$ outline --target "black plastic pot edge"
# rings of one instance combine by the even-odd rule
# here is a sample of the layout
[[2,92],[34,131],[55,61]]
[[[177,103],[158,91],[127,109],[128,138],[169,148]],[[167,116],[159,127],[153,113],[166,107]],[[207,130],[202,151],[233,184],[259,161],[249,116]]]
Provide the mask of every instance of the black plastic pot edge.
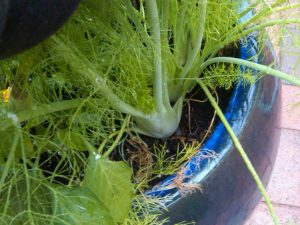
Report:
[[[194,158],[191,159],[184,167],[185,174],[187,178],[185,182],[201,185],[203,192],[199,191],[183,196],[174,184],[175,174],[169,177],[161,183],[145,193],[149,196],[163,198],[163,202],[168,209],[162,217],[169,218],[169,224],[173,224],[184,221],[190,222],[193,221],[197,224],[206,225],[222,224],[233,225],[241,225],[258,202],[261,196],[255,183],[244,163],[234,146],[222,123],[219,123],[209,139],[205,143]],[[279,80],[269,76],[266,76],[253,85],[244,86],[240,84],[235,89],[228,105],[225,115],[241,142],[264,184],[267,184],[272,170],[276,155],[279,137],[280,108],[281,102],[280,97],[281,89]],[[264,51],[257,58],[257,44],[255,36],[249,36],[247,40],[240,47],[240,58],[245,59],[251,59],[265,65],[269,65],[275,61],[275,56],[271,45],[267,40]],[[212,152],[219,154],[215,159],[207,159],[203,158],[203,154]]]

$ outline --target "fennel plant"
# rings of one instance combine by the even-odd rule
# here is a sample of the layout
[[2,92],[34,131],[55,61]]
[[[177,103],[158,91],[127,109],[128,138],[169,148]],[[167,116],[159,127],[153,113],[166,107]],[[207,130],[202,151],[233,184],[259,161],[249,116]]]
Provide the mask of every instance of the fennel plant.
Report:
[[[174,133],[178,126],[181,116],[184,97],[195,85],[195,81],[190,81],[202,74],[204,80],[211,69],[210,64],[216,64],[222,66],[222,64],[237,65],[227,72],[237,74],[239,64],[291,81],[299,85],[299,81],[289,75],[265,66],[228,57],[217,57],[217,53],[225,46],[238,41],[247,35],[275,24],[298,23],[299,19],[289,20],[281,20],[268,22],[260,21],[275,11],[281,11],[288,7],[279,5],[284,1],[278,1],[255,16],[244,22],[237,24],[239,17],[244,13],[238,13],[239,4],[231,1],[192,1],[180,2],[175,0],[163,1],[154,1],[150,0],[140,1],[138,8],[133,6],[129,0],[113,2],[90,3],[90,11],[95,10],[90,15],[87,11],[76,20],[76,25],[69,24],[68,33],[62,34],[52,38],[58,53],[62,55],[63,60],[76,72],[81,74],[94,83],[95,87],[110,103],[114,108],[122,112],[133,116],[135,123],[134,130],[142,134],[158,138],[165,138]],[[86,55],[88,49],[82,49],[82,44],[79,39],[75,39],[73,30],[81,29],[89,38],[91,56]],[[236,75],[231,79],[226,75],[226,83],[235,82]],[[218,18],[214,15],[221,14],[226,11],[226,17]],[[225,80],[219,77],[215,85]],[[104,44],[95,48],[96,41]],[[82,34],[81,41],[86,41]]]
[[[1,215],[0,224],[135,224],[149,224],[157,222],[157,217],[146,216],[144,221],[138,216],[142,213],[154,212],[159,206],[144,196],[132,193],[142,192],[141,184],[133,185],[131,180],[132,170],[123,162],[114,162],[109,160],[110,154],[122,140],[125,133],[134,132],[158,138],[165,138],[176,132],[182,113],[182,106],[185,96],[189,92],[199,83],[215,106],[213,99],[209,94],[209,89],[220,87],[229,88],[237,82],[254,82],[258,77],[251,76],[251,69],[272,75],[296,84],[300,86],[300,80],[271,67],[231,57],[218,57],[219,53],[226,45],[238,43],[254,32],[259,31],[258,39],[262,49],[266,38],[265,28],[300,23],[300,18],[265,20],[271,15],[276,15],[291,8],[300,7],[300,3],[294,4],[285,4],[286,0],[278,0],[270,4],[262,0],[256,1],[244,9],[240,10],[238,1],[226,0],[191,0],[187,1],[169,0],[87,0],[82,3],[74,16],[61,30],[39,46],[18,56],[1,62],[0,72],[6,76],[1,82],[1,89],[11,88],[9,102],[1,101],[0,122],[0,169],[1,173],[0,184]],[[252,167],[251,171],[268,202],[265,191]],[[240,19],[254,9],[258,9],[255,15],[240,22]],[[240,65],[249,68],[245,74],[241,72]],[[178,165],[167,166],[172,173]],[[56,163],[50,171],[48,166],[54,162]],[[276,222],[276,217],[271,206],[269,206]],[[242,156],[248,164],[247,155]],[[154,170],[163,170],[159,165]],[[233,133],[235,144],[239,145]],[[167,165],[160,160],[159,164]],[[221,117],[220,110],[216,110]]]

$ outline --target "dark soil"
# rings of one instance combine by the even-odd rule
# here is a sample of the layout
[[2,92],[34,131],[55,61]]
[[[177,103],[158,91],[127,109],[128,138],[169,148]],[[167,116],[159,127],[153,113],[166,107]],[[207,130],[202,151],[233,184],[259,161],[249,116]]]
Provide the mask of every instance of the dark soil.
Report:
[[[183,149],[185,144],[199,143],[202,141],[207,132],[209,132],[208,137],[211,132],[207,130],[213,120],[214,110],[204,93],[197,85],[194,90],[187,96],[184,105],[183,112],[179,127],[173,135],[166,139],[158,139],[145,136],[140,136],[143,142],[133,140],[129,137],[122,147],[123,151],[115,151],[111,156],[111,160],[126,160],[133,168],[135,176],[139,176],[139,171],[149,164],[153,163],[157,160],[154,154],[154,147],[163,146],[169,151],[165,154],[165,159],[175,156],[177,153],[177,149]],[[223,89],[217,90],[219,98],[219,105],[223,111],[225,110],[232,91],[227,91]],[[165,178],[167,176],[158,176],[156,178],[154,174],[147,178],[150,180],[149,185],[151,186],[156,184]],[[219,119],[216,117],[213,123],[213,128],[218,123]]]

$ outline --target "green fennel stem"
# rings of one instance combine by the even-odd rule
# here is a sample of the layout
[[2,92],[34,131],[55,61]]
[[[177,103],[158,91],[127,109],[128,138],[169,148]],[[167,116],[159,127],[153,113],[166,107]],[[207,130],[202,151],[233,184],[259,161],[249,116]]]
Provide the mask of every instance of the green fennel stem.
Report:
[[197,79],[198,82],[201,87],[207,96],[212,105],[216,111],[217,114],[224,125],[232,140],[234,144],[240,155],[244,161],[248,169],[256,183],[268,207],[271,215],[275,224],[279,225],[279,221],[271,202],[269,198],[265,188],[256,171],[246,153],[240,143],[238,139],[227,120],[226,119],[222,111],[206,86],[201,80],[202,79]]
[[[52,103],[46,104],[36,107],[33,108],[29,110],[23,111],[20,112],[15,114],[17,120],[18,118],[18,122],[20,122],[28,120],[51,113],[67,110],[80,106],[84,101],[83,99],[75,99],[73,100],[67,100],[59,102]],[[12,121],[6,120],[0,122],[0,130],[3,131],[8,128],[14,125]]]
[[187,52],[189,48],[188,46],[189,42],[185,39],[187,38],[186,36],[184,20],[185,16],[184,12],[180,12],[180,10],[178,15],[178,21],[174,30],[174,53],[173,53],[178,65],[183,66],[186,62]]
[[270,9],[274,16],[275,12],[272,5],[268,2],[266,0],[262,0],[265,5]]
[[253,11],[253,7],[254,8],[258,5],[260,5],[258,4],[262,1],[261,0],[257,0],[254,2],[250,4],[252,5],[250,5],[245,9],[238,15],[239,18],[243,17],[243,16],[252,11]]
[[103,150],[107,143],[109,139],[110,139],[119,134],[120,131],[116,131],[112,133],[111,133],[107,139],[103,140],[101,144],[100,145],[97,150],[98,154],[99,154],[101,155],[103,151]]
[[194,48],[192,50],[189,54],[187,58],[187,60],[182,72],[181,73],[179,76],[181,78],[185,78],[186,76],[190,71],[193,66],[194,63],[197,56],[200,52],[201,49],[204,32],[206,16],[207,0],[203,0],[201,3],[201,8],[200,6],[201,13],[201,17],[198,19],[200,20],[199,22],[200,24],[198,36],[196,40],[196,43],[192,43],[194,44]]
[[[3,189],[4,184],[9,172],[11,164],[12,164],[14,160],[15,154],[19,140],[20,136],[20,132],[18,131],[17,133],[16,131],[13,139],[13,143],[9,151],[9,153],[5,166],[1,175],[0,186],[0,194],[2,191],[2,187]],[[16,127],[16,129],[21,129],[18,127]]]
[[[162,4],[162,29],[161,34],[162,44],[167,52],[169,52],[166,54],[172,54],[171,51],[168,38],[169,26],[169,1],[163,1]],[[163,88],[162,86],[163,94],[163,103],[164,105],[168,105],[170,101],[168,86],[168,71],[167,64],[165,63],[163,63],[162,68],[162,82]],[[170,57],[167,55],[163,56],[163,51],[162,53],[162,57]]]
[[114,149],[115,151],[116,146],[119,144],[122,137],[126,130],[126,126],[128,125],[128,121],[130,120],[130,116],[127,116],[123,122],[121,129],[120,129],[118,134],[112,145],[110,147],[104,154],[103,157],[105,158],[109,157],[109,156]]
[[245,60],[236,58],[228,57],[215,57],[217,58],[212,58],[207,60],[206,62],[202,64],[201,69],[202,67],[202,71],[208,66],[215,63],[229,63],[236,64],[248,67],[273,76],[289,82],[295,85],[300,86],[300,79],[283,72],[279,71],[268,66],[263,65]]
[[138,13],[135,8],[134,8],[130,2],[131,1],[125,1],[125,5],[127,9],[127,11],[131,20],[133,21],[135,26],[136,26],[137,30],[141,35],[141,36],[145,42],[146,43],[150,43],[151,39],[147,32],[147,31],[143,25],[142,26],[141,20],[138,15]]
[[[242,23],[239,25],[243,27],[242,28],[248,27],[247,26],[261,18],[263,15],[265,19],[266,14],[267,15],[276,15],[276,13],[287,10],[288,9],[292,9],[300,6],[300,3],[291,4],[279,7],[277,6],[281,5],[280,2],[276,2],[278,3],[275,3],[270,6],[271,8],[268,7],[269,10],[267,11],[263,11],[257,14],[256,14],[248,20],[243,23]],[[277,17],[276,17],[277,20],[281,18]],[[238,25],[236,28],[237,28],[240,26]],[[277,7],[279,8],[274,8]]]
[[203,57],[203,58],[207,58],[213,56],[217,54],[217,52],[225,46],[233,42],[239,40],[237,39],[243,38],[252,33],[256,31],[260,31],[268,27],[279,25],[300,23],[300,19],[275,19],[277,20],[273,20],[250,27],[247,29],[240,31],[238,31],[238,33],[230,35],[228,33],[227,38],[226,38],[221,42],[215,46],[212,50],[208,51]]
[[[168,19],[169,21],[169,1],[163,1],[162,4],[162,43],[169,47],[169,42],[168,38],[169,26]],[[170,50],[169,48],[168,50]]]
[[[26,163],[23,163],[23,169],[25,173],[26,192],[27,198],[27,210],[30,211],[31,209],[31,199],[30,194],[31,196],[30,189],[30,184],[28,167]],[[22,159],[24,162],[27,162],[27,160],[24,145],[21,145],[21,149]],[[34,220],[31,213],[30,215],[29,213],[30,224],[34,224]],[[23,143],[23,137],[20,130],[17,131],[20,132],[20,142]]]
[[106,98],[110,103],[113,107],[119,110],[124,113],[129,114],[133,116],[143,118],[147,118],[148,116],[139,110],[128,104],[121,99],[116,95],[113,92],[111,88],[107,85],[106,84],[104,80],[101,76],[97,76],[97,74],[95,70],[88,69],[87,72],[92,80],[96,80],[96,84],[95,84],[102,96]]
[[[275,12],[278,12],[288,7],[288,8],[291,6],[278,7],[280,8],[272,9],[276,7],[277,7],[283,3],[277,2],[275,2],[275,3],[271,5],[272,10],[271,12],[269,7],[264,9],[261,11],[255,14],[249,19],[243,22],[236,25],[230,32],[231,33],[225,33],[227,34],[222,37],[225,39],[227,38],[225,37],[231,36],[237,33],[242,31],[247,27],[254,23],[257,23],[257,19],[258,21],[262,16],[271,15],[275,9]],[[239,16],[240,19],[243,15],[244,15],[252,10],[253,10],[254,7],[256,7],[256,3],[258,4],[262,1],[260,0],[259,0],[253,4],[247,7]]]
[[162,110],[163,110],[164,106],[163,101],[163,82],[162,65],[161,44],[160,20],[159,18],[157,5],[156,1],[152,0],[146,0],[146,7],[147,5],[146,12],[148,13],[150,24],[150,30],[151,36],[153,40],[154,46],[154,84],[153,82],[154,90],[154,97],[156,105],[156,111],[158,112]]

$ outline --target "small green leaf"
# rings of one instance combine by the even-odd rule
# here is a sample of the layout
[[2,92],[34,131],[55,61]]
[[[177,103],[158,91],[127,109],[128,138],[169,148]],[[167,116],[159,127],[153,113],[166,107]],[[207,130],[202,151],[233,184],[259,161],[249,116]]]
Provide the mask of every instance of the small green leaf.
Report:
[[97,197],[94,193],[93,193],[87,188],[82,187],[70,188],[57,188],[53,193],[54,198],[53,209],[55,217],[59,218],[58,224],[65,224],[96,225],[114,225],[113,219],[112,219],[108,209],[104,205]]
[[131,171],[129,167],[123,162],[114,162],[107,159],[92,155],[89,160],[83,185],[88,188],[97,195],[97,196],[105,205],[110,211],[115,223],[122,223],[127,217],[131,208],[131,204],[133,196],[133,185],[131,182]]

